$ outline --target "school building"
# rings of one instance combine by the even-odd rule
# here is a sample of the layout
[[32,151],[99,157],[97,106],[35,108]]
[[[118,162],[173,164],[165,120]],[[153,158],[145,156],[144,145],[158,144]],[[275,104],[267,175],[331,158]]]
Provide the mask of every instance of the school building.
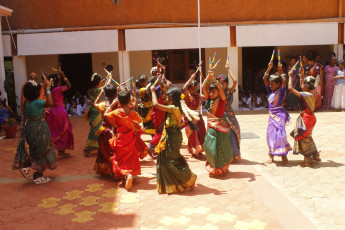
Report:
[[[8,63],[6,71],[13,72],[16,93],[19,99],[22,86],[31,72],[39,74],[41,70],[46,73],[52,73],[48,66],[56,68],[61,62],[61,67],[71,82],[74,90],[85,91],[92,73],[96,72],[105,75],[104,68],[108,65],[114,66],[113,77],[116,81],[123,82],[132,76],[136,78],[142,74],[150,76],[150,68],[156,64],[153,60],[157,53],[161,61],[167,68],[167,77],[175,84],[182,87],[199,62],[199,45],[201,48],[201,56],[204,76],[208,69],[208,59],[216,52],[216,60],[222,59],[215,71],[216,76],[225,73],[224,66],[228,55],[231,71],[239,78],[239,85],[243,85],[242,74],[246,65],[266,66],[274,49],[280,49],[282,61],[288,62],[289,57],[305,53],[309,50],[317,50],[321,55],[322,62],[327,62],[329,51],[334,51],[339,59],[343,57],[344,37],[344,19],[345,7],[342,0],[302,0],[221,0],[217,1],[200,0],[200,31],[198,27],[198,0],[189,1],[181,0],[168,1],[148,0],[58,0],[0,0],[0,16],[10,16],[2,19],[2,44],[0,45],[1,59]],[[0,64],[0,90],[3,91],[4,69]],[[234,109],[238,108],[238,97],[235,95]]]

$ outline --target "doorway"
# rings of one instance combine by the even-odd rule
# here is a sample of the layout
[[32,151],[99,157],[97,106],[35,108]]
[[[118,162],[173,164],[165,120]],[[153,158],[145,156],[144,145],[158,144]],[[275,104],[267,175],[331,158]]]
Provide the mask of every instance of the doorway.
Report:
[[72,86],[71,90],[66,91],[65,97],[71,98],[77,90],[84,95],[89,88],[90,80],[92,73],[92,55],[89,53],[85,54],[75,54],[59,55],[59,61],[61,64],[61,70],[65,73],[66,77],[71,81]]

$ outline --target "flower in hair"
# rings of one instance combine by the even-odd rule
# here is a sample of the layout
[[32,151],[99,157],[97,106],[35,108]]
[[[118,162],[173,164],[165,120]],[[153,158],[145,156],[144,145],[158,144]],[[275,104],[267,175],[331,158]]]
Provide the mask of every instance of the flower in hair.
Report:
[[91,81],[94,81],[94,77],[99,74],[95,73],[94,73],[91,78]]
[[33,86],[37,86],[38,85],[37,82],[34,81],[34,80],[30,80],[27,82],[30,82]]

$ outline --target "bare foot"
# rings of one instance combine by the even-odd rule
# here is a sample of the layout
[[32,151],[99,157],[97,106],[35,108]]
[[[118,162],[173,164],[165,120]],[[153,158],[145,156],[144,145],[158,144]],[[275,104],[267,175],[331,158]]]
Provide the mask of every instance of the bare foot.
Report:
[[264,163],[268,164],[272,164],[274,161],[273,157],[271,157]]
[[127,191],[132,188],[133,178],[133,176],[132,175],[128,173],[126,176],[126,179],[125,188]]
[[288,164],[288,160],[287,156],[282,156],[282,165],[287,165]]

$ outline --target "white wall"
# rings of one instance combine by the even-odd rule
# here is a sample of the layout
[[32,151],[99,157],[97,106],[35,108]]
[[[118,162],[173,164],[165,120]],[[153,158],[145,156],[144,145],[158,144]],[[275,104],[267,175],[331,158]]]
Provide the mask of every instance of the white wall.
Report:
[[[3,42],[0,42],[0,90],[2,93],[1,97],[3,98],[6,97],[7,99],[7,95],[4,89],[5,72],[4,61],[4,55]],[[1,16],[0,19],[0,40],[3,41],[2,36],[3,36],[1,32],[2,31],[1,24]]]
[[11,43],[11,39],[10,35],[2,35],[3,52],[4,57],[8,57],[12,56]]
[[[127,51],[153,50],[174,49],[185,49],[198,48],[199,45],[198,40],[198,29],[195,27],[189,27],[185,28],[165,28],[143,29],[130,29],[125,31],[126,35],[126,47]],[[230,46],[230,28],[227,26],[221,26],[217,27],[204,27],[200,28],[201,48],[221,47],[225,47]]]
[[118,53],[116,52],[107,52],[105,53],[92,53],[92,71],[100,74],[103,76],[106,76],[106,72],[104,70],[108,64],[112,65],[114,69],[113,69],[112,73],[113,79],[115,79],[118,83],[120,78],[119,75],[119,66]]
[[17,105],[20,106],[21,104],[21,91],[22,87],[27,80],[27,74],[26,59],[25,57],[15,56],[14,55],[13,60],[14,75],[15,87],[15,91],[17,98]]
[[290,23],[288,24],[281,24],[259,25],[246,25],[236,26],[237,47],[263,46],[282,46],[305,45],[315,45],[338,44],[338,23]]
[[89,31],[67,32],[44,33],[28,34],[18,34],[17,38],[18,50],[18,55],[34,55],[57,54],[91,53],[100,52],[112,52],[118,50],[118,30],[99,30],[97,31]]

